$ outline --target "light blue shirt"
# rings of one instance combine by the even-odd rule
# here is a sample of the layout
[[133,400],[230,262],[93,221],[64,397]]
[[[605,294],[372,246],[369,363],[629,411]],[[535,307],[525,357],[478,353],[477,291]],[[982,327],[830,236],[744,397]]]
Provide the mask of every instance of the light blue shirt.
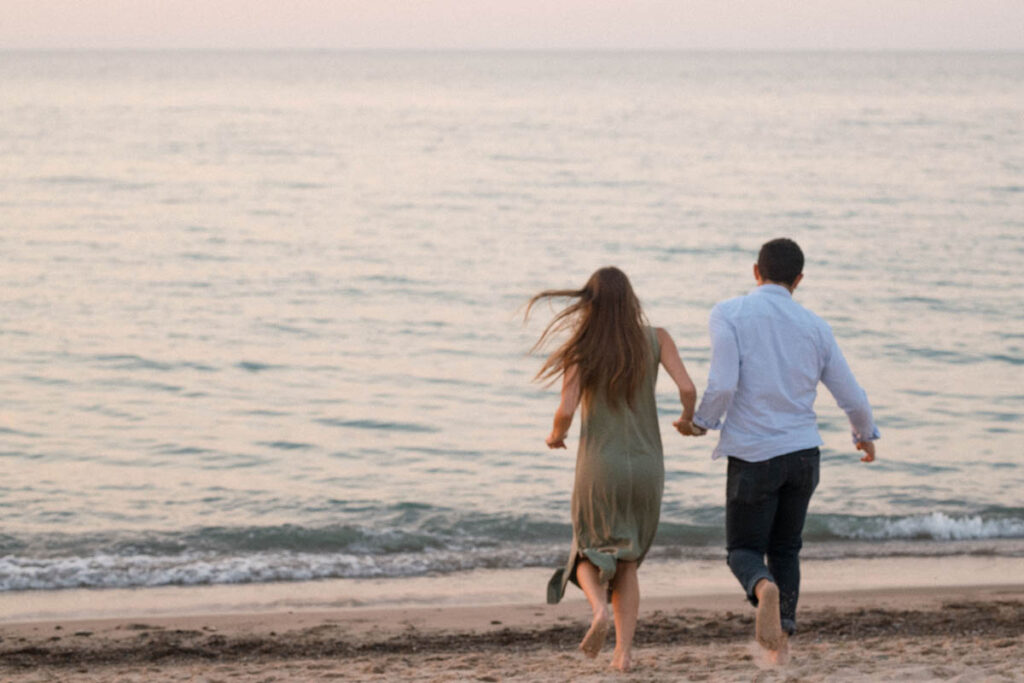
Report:
[[850,420],[854,443],[880,438],[867,396],[854,377],[836,342],[830,326],[816,315],[794,301],[789,290],[780,285],[766,284],[756,288],[746,295],[721,302],[714,307],[710,315],[711,362],[707,389],[693,420],[694,424],[705,429],[721,429],[721,437],[712,457],[733,456],[749,462],[757,462],[795,451],[822,445],[813,408],[819,382],[824,383]]

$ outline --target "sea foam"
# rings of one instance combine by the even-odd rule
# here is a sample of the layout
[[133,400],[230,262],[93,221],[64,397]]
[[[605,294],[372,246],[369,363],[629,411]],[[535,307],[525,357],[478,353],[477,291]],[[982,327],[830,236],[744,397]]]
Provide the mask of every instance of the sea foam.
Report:
[[936,512],[926,515],[919,515],[897,518],[876,518],[862,521],[857,528],[845,528],[840,524],[834,525],[832,530],[841,537],[864,540],[913,539],[928,539],[944,541],[1013,538],[1024,537],[1024,519],[1016,518],[984,518],[979,515],[951,516],[941,512]]

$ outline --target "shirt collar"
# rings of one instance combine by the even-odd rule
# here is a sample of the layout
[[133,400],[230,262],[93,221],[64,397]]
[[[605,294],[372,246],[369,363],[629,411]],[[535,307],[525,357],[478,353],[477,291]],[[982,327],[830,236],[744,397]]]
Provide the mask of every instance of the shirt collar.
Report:
[[751,292],[751,294],[767,294],[792,298],[792,294],[785,286],[774,284],[768,284],[760,285],[754,288]]

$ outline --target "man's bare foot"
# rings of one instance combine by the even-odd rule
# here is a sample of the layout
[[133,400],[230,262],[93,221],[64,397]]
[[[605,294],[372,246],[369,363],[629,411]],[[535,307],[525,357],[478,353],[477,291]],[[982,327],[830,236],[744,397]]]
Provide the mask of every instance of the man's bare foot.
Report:
[[612,622],[611,615],[608,607],[606,605],[601,611],[595,614],[592,624],[581,642],[579,648],[588,658],[596,658],[600,652],[603,646]]
[[782,638],[782,642],[780,646],[777,650],[768,650],[764,652],[768,663],[772,666],[785,666],[789,661],[789,654],[788,637],[784,632]]
[[768,580],[762,580],[755,589],[759,603],[757,608],[755,632],[757,642],[767,650],[777,652],[781,650],[786,640],[781,626],[779,604],[779,594],[777,586]]
[[611,667],[622,672],[629,672],[631,669],[631,655],[627,652],[621,652],[617,649],[613,655],[613,658],[611,663]]

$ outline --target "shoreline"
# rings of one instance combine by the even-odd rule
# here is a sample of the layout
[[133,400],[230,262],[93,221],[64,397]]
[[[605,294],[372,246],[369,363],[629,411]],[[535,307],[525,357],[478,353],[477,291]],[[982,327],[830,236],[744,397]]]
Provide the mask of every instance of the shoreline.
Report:
[[753,610],[738,591],[642,600],[635,650],[636,670],[629,676],[609,672],[611,643],[597,660],[584,659],[575,649],[587,626],[585,604],[573,599],[551,607],[541,603],[372,607],[68,620],[45,620],[0,624],[0,672],[5,680],[276,680],[397,680],[430,681],[467,680],[713,680],[862,680],[888,676],[917,681],[942,678],[1023,680],[1018,662],[1024,660],[1024,582],[985,585],[888,587],[843,591],[806,591],[801,597],[799,632],[792,642],[793,662],[776,670],[765,665],[753,640]]
[[754,612],[735,596],[707,596],[650,601],[642,608],[635,649],[635,675],[614,675],[607,671],[611,644],[596,661],[584,659],[575,649],[587,626],[581,605],[515,605],[474,607],[358,608],[319,612],[246,614],[10,624],[0,627],[0,670],[6,680],[74,680],[91,681],[152,679],[315,680],[551,680],[742,680],[784,680],[795,677],[805,680],[861,680],[895,673],[905,680],[963,677],[1020,679],[1019,664],[1024,653],[1024,583],[993,587],[891,589],[805,595],[791,663],[773,670],[763,663],[752,640]]
[[[123,588],[81,588],[0,592],[0,624],[66,620],[136,619],[195,615],[268,613],[380,608],[453,607],[544,603],[551,568],[530,567],[513,569],[479,569],[463,572],[394,578],[324,579],[307,581]],[[845,590],[870,591],[909,587],[986,586],[1005,584],[1008,577],[1024,576],[1024,556],[974,555],[932,557],[888,557],[828,559],[805,558],[802,562],[802,591],[807,594]],[[647,560],[640,570],[642,600],[698,598],[710,595],[736,596],[739,590],[723,559],[717,560]],[[581,592],[574,589],[567,592],[562,604],[585,603]]]

